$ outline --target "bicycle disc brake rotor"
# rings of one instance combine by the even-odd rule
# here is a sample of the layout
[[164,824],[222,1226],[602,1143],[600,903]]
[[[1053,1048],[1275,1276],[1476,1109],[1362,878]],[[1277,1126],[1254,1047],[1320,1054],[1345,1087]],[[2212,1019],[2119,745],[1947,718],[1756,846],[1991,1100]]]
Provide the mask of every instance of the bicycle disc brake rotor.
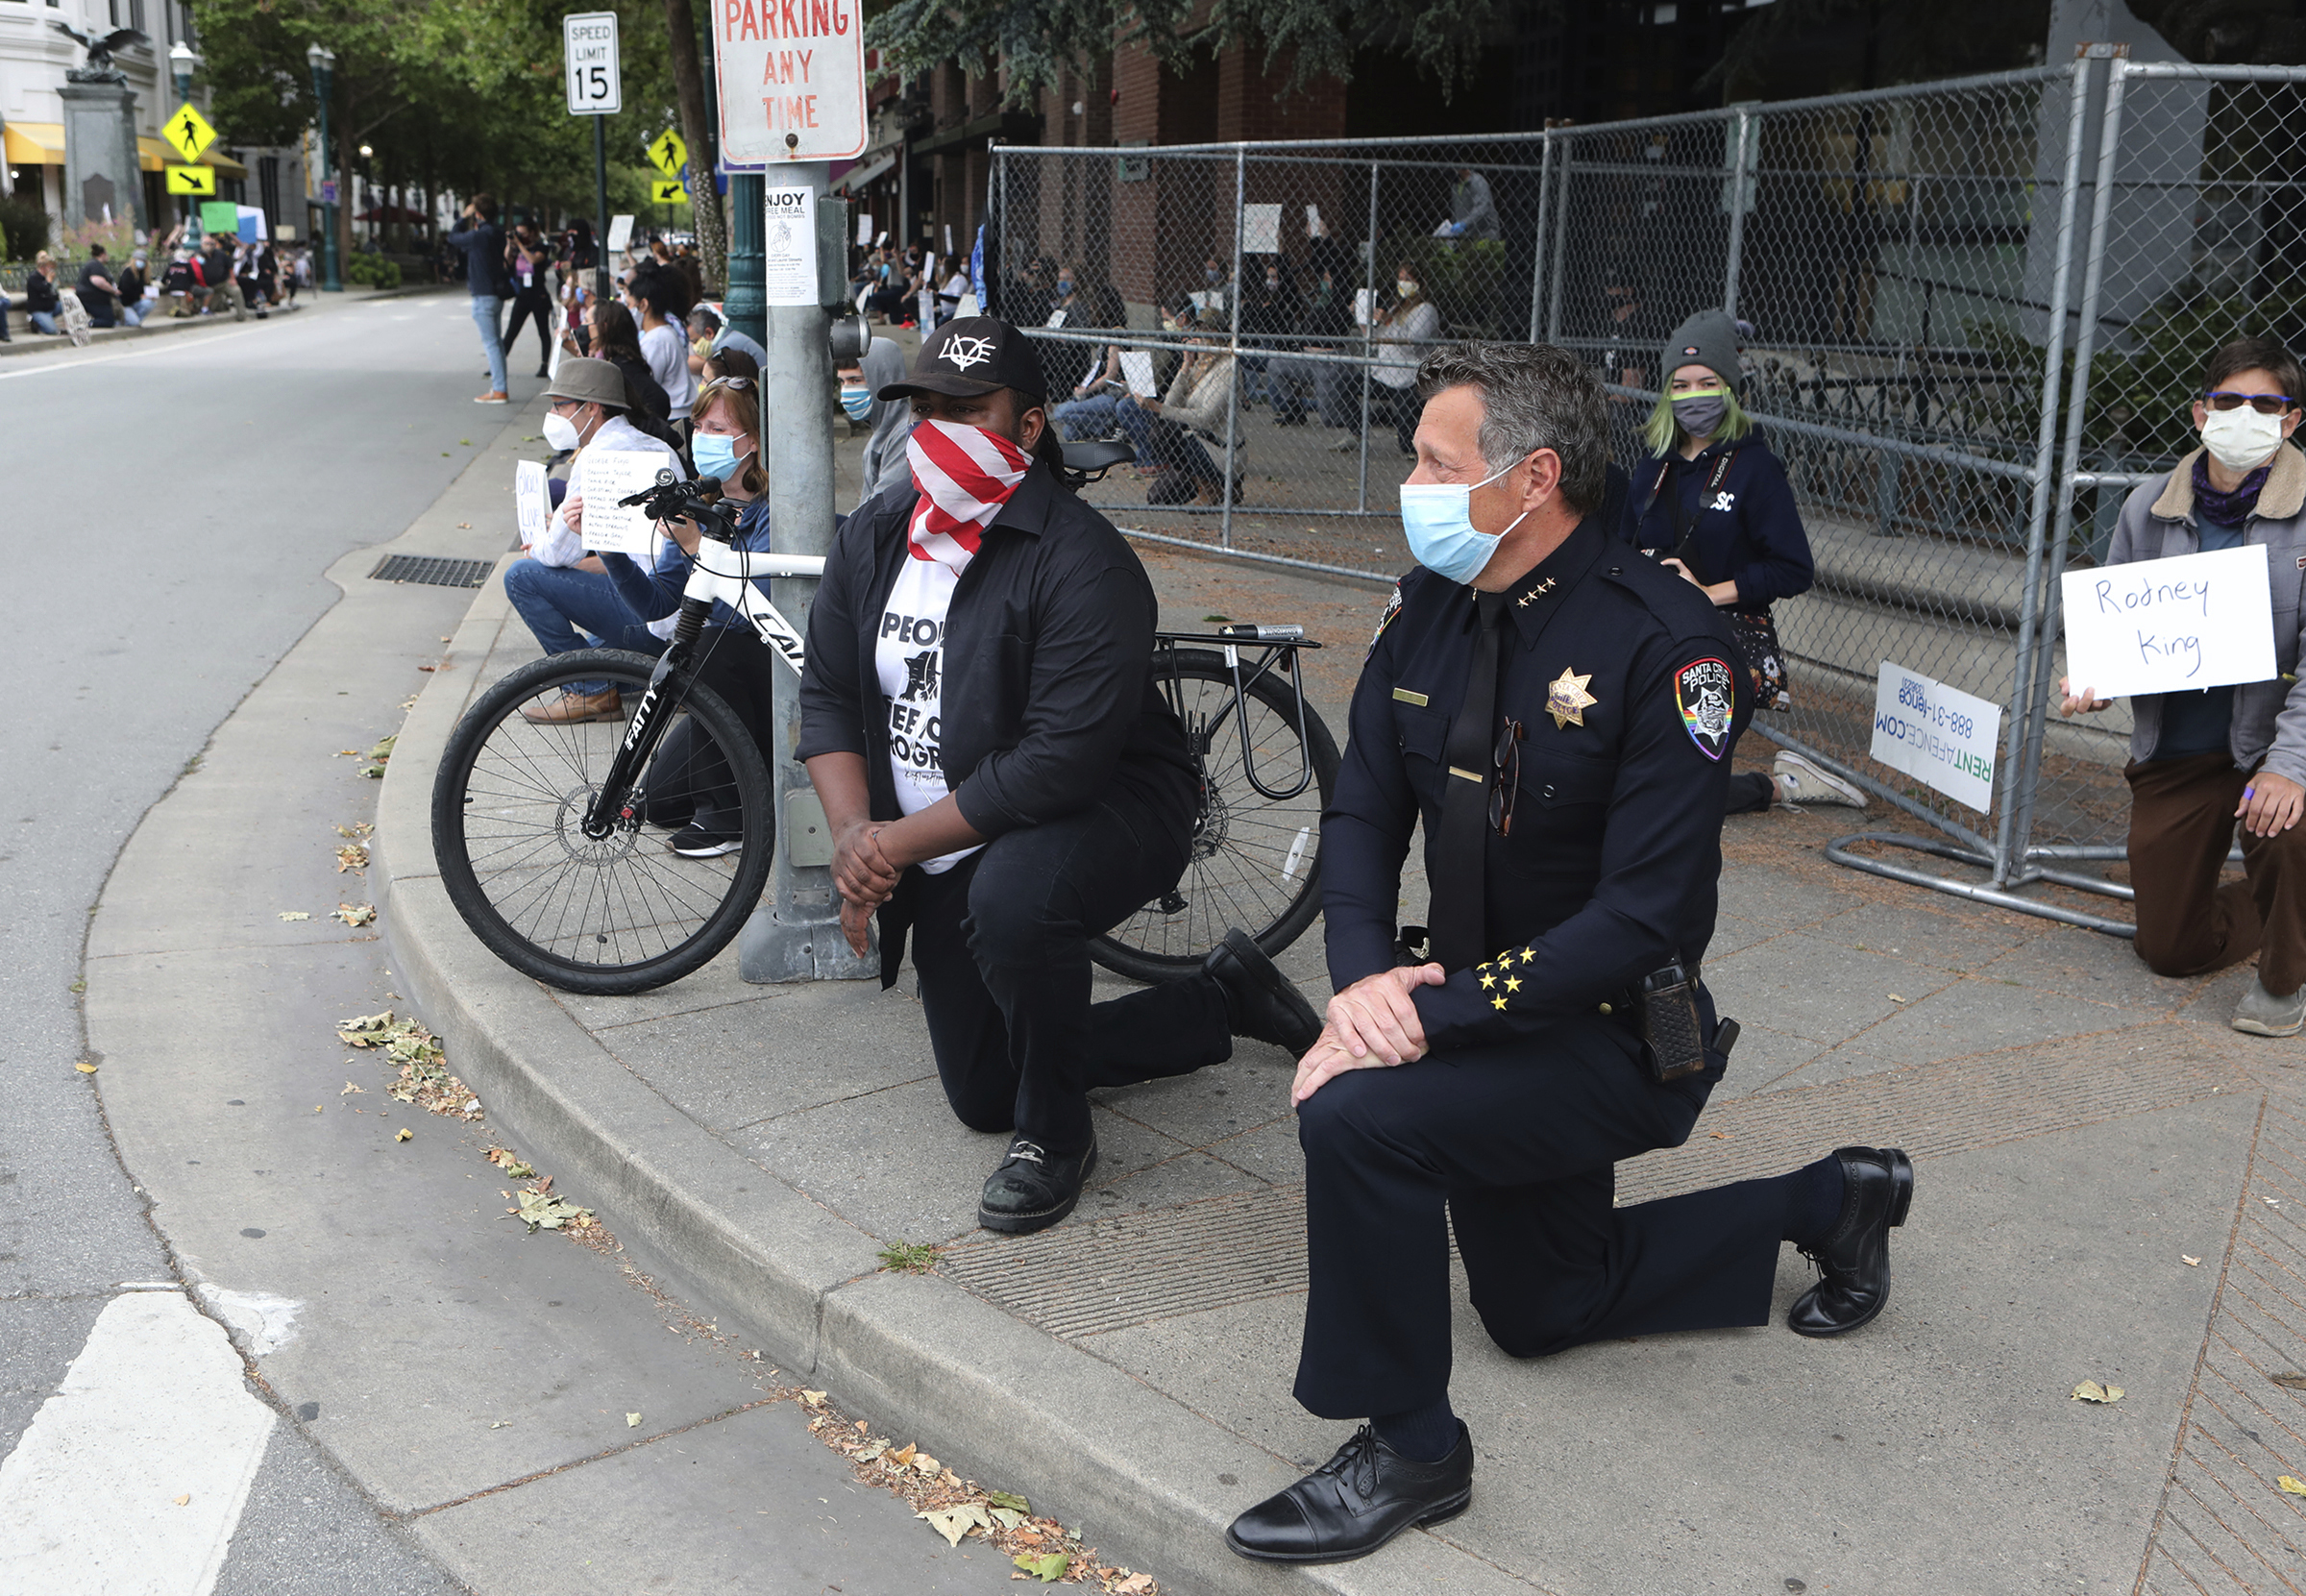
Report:
[[554,817],[554,830],[566,854],[574,861],[592,866],[604,866],[633,853],[642,825],[643,795],[636,788],[627,798],[626,808],[607,836],[597,840],[586,835],[581,823],[599,789],[599,783],[584,783],[564,794]]

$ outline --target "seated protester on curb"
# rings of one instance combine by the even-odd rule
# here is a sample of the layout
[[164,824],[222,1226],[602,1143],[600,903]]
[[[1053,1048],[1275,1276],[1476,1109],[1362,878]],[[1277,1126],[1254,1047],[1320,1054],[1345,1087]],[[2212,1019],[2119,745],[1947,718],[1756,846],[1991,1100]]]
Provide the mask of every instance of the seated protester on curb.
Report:
[[232,235],[211,233],[205,235],[201,249],[192,262],[204,307],[211,313],[230,307],[235,321],[246,319],[247,307],[235,276],[235,254]]
[[[1649,451],[1631,473],[1635,497],[1633,536],[1638,549],[1697,586],[1711,603],[1766,626],[1772,603],[1808,591],[1814,576],[1812,555],[1784,469],[1736,398],[1742,375],[1735,324],[1723,311],[1708,308],[1690,316],[1666,341],[1660,369],[1671,374],[1642,433]],[[1866,807],[1864,792],[1800,754],[1781,749],[1770,773],[1741,773],[1731,775],[1726,812],[1738,815],[1805,802]]]
[[59,291],[56,285],[57,266],[51,255],[44,250],[37,253],[34,270],[27,276],[25,300],[28,322],[33,331],[54,335],[61,331],[57,319],[60,308]]
[[89,257],[79,272],[75,287],[77,295],[94,326],[109,329],[116,324],[115,307],[122,303],[121,291],[112,278],[105,247],[100,243],[90,243]]
[[140,327],[145,315],[144,302],[149,282],[146,268],[148,256],[139,248],[133,254],[129,264],[117,274],[116,282],[121,304],[121,318],[126,326]]
[[[909,402],[905,398],[882,399],[874,396],[904,381],[903,356],[893,341],[877,337],[865,353],[859,368],[861,394],[850,391],[844,379],[843,403],[851,419],[869,424],[871,430],[867,441],[861,468],[862,490],[859,508],[885,490],[905,488],[912,480],[906,444],[913,424]],[[861,397],[865,412],[860,416],[857,405]]]
[[829,819],[843,929],[859,955],[868,949],[868,916],[878,915],[884,986],[894,983],[910,934],[920,996],[941,1079],[957,1117],[974,1130],[1015,1134],[981,1195],[979,1223],[1014,1235],[1043,1230],[1070,1213],[1099,1160],[1087,1091],[1185,1073],[1228,1058],[1236,1034],[1300,1050],[1318,1030],[1312,1011],[1242,931],[1232,931],[1196,974],[1092,1006],[1089,943],[1175,884],[1188,859],[1197,793],[1186,733],[1153,677],[1154,592],[1132,548],[1060,479],[1061,446],[1046,420],[1044,380],[1031,342],[1005,321],[955,319],[923,342],[910,378],[877,396],[910,402],[912,485],[880,493],[841,526],[810,611],[797,750]]
[[[709,338],[708,356],[732,349],[743,353],[753,362],[756,370],[766,356],[765,349],[754,339],[739,331],[709,307],[700,305],[690,309],[687,322],[693,336],[701,333]],[[701,380],[704,375],[701,360],[692,357],[691,370]]]
[[[686,719],[669,732],[652,767],[645,818],[651,823],[679,827],[667,846],[686,857],[716,857],[740,850],[743,825],[734,776],[723,755]],[[738,506],[736,550],[771,550],[766,471],[761,467],[757,387],[753,379],[733,378],[706,385],[697,396],[692,449],[698,477],[719,479],[721,500]],[[747,619],[717,600],[697,647],[696,675],[734,709],[766,757],[775,746],[772,732],[773,672],[782,668]],[[701,535],[696,524],[684,520],[660,524],[667,538],[649,571],[622,553],[600,556],[621,598],[644,620],[653,625],[675,622]]]
[[[1452,1232],[1484,1329],[1509,1357],[1537,1358],[1592,1340],[1766,1322],[1782,1240],[1808,1250],[1824,1278],[1792,1305],[1790,1329],[1813,1338],[1853,1331],[1879,1314],[1888,1294],[1887,1237],[1910,1199],[1912,1165],[1899,1150],[1850,1146],[1793,1173],[1617,1209],[1615,1164],[1687,1140],[1735,1041],[1698,976],[1714,927],[1728,760],[1749,713],[1725,622],[1685,581],[1625,550],[1601,523],[1609,438],[1604,394],[1590,367],[1560,348],[1499,343],[1437,349],[1420,363],[1416,467],[1400,493],[1413,568],[1388,602],[1352,699],[1349,743],[1323,821],[1323,909],[1335,997],[1292,1087],[1305,1158],[1310,1286],[1294,1395],[1319,1418],[1369,1420],[1322,1469],[1239,1516],[1226,1538],[1239,1556],[1274,1561],[1342,1561],[1469,1506],[1475,1443],[1450,1404]],[[1404,856],[1422,823],[1432,932],[1396,930]],[[1667,985],[1679,1004],[1645,1040],[1643,984]]]
[[[2230,1019],[2234,1030],[2284,1038],[2306,1028],[2306,686],[2302,686],[2299,588],[2306,579],[2306,458],[2293,442],[2306,387],[2298,358],[2273,338],[2249,337],[2226,344],[2208,361],[2191,417],[2202,440],[2171,472],[2130,492],[2101,565],[2106,567],[2245,546],[2265,548],[2272,589],[2275,680],[2135,697],[2127,779],[2133,796],[2127,847],[2135,896],[2136,952],[2158,974],[2183,978],[2258,956],[2256,976]],[[2062,680],[2062,716],[2103,710],[2087,681]],[[2245,880],[2220,882],[2239,819]]]
[[[651,655],[661,654],[675,626],[669,619],[652,625],[622,598],[601,556],[586,553],[582,546],[582,496],[574,487],[549,520],[546,535],[503,575],[507,597],[548,655],[595,647],[625,649]],[[554,450],[574,452],[580,463],[585,449],[660,453],[676,472],[682,464],[672,446],[636,429],[626,407],[625,376],[604,360],[568,357],[547,391],[550,406],[543,424],[544,438]],[[524,706],[523,716],[540,724],[621,720],[624,710],[620,692],[607,680],[574,683],[556,704]]]
[[1149,452],[1164,468],[1146,487],[1146,503],[1217,503],[1225,485],[1225,472],[1212,453],[1225,450],[1221,435],[1230,416],[1236,450],[1245,441],[1239,406],[1232,404],[1235,360],[1214,332],[1190,338],[1189,354],[1181,360],[1164,399],[1125,401],[1116,413],[1141,418],[1121,425],[1141,454]]

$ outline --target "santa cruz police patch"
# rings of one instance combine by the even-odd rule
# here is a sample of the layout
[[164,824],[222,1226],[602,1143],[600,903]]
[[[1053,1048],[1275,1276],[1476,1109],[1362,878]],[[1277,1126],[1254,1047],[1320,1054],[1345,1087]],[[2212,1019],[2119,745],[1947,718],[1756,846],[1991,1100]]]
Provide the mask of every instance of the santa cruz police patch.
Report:
[[1398,582],[1394,587],[1373,632],[1365,657],[1373,651],[1385,631],[1403,608],[1403,596]]
[[1734,677],[1730,666],[1719,658],[1705,658],[1688,663],[1674,676],[1678,710],[1692,740],[1709,759],[1719,761],[1729,745],[1733,715]]

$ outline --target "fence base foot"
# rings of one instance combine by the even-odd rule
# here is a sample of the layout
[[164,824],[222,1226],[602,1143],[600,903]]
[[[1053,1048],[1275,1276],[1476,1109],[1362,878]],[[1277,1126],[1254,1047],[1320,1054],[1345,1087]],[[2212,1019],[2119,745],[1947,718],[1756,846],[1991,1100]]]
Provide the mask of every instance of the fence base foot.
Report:
[[[1869,843],[1908,849],[1990,870],[1993,859],[1977,851],[1943,842],[1891,832],[1861,832],[1837,838],[1824,850],[1827,858],[1839,865],[1895,880],[2126,939],[2136,937],[2134,925],[2116,920],[2029,899],[1997,888],[1954,880],[1918,869],[1850,851],[1852,844]],[[2087,886],[2081,878],[2058,874],[2064,885]]]

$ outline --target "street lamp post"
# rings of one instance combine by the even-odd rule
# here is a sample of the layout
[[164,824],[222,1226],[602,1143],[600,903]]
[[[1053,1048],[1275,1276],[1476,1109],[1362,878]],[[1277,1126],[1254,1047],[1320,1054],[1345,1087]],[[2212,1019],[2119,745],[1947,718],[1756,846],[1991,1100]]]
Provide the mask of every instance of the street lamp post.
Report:
[[[171,46],[168,57],[176,89],[180,102],[188,104],[191,98],[194,74],[201,59],[181,37]],[[197,206],[191,198],[184,198],[182,203],[189,236],[197,239],[201,232]]]
[[[329,160],[329,113],[332,86],[333,53],[316,42],[307,47],[307,58],[312,73],[317,110],[317,164],[323,174],[333,174]],[[341,291],[335,220],[336,203],[326,198],[329,189],[322,187],[324,216],[322,245],[323,290]],[[320,182],[329,182],[331,178],[325,176]]]

